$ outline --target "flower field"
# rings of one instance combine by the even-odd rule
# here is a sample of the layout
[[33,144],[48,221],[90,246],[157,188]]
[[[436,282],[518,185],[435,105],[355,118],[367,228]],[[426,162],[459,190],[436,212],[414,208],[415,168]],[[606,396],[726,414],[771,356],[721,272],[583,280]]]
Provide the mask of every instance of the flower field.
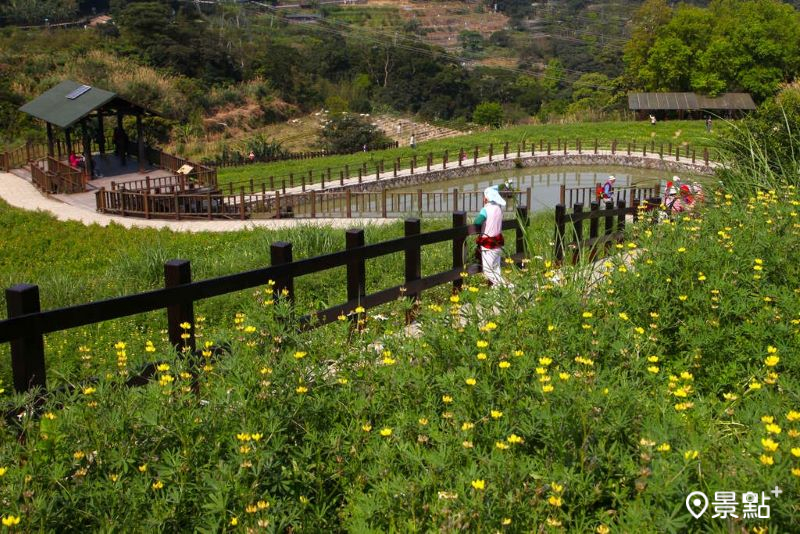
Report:
[[[40,417],[25,416],[0,425],[0,513],[4,527],[25,531],[101,531],[430,532],[789,532],[800,522],[796,499],[800,483],[800,263],[800,194],[790,187],[739,201],[718,191],[702,214],[660,223],[628,225],[628,237],[600,265],[600,281],[590,286],[578,267],[557,272],[546,254],[506,273],[516,288],[488,290],[480,277],[467,276],[462,292],[451,297],[444,291],[427,293],[419,309],[417,333],[405,330],[405,300],[301,335],[287,325],[288,305],[271,299],[270,288],[228,303],[218,320],[197,323],[202,354],[195,359],[171,353],[156,329],[87,336],[73,356],[78,371],[63,371],[66,384],[76,376],[100,377],[49,397]],[[692,517],[683,503],[691,492],[769,492],[777,485],[784,493],[772,496],[770,519]],[[146,387],[125,388],[124,379],[143,361],[160,361],[156,375]],[[5,401],[20,407],[27,399],[12,395],[6,381]],[[546,249],[551,230],[529,235]]]

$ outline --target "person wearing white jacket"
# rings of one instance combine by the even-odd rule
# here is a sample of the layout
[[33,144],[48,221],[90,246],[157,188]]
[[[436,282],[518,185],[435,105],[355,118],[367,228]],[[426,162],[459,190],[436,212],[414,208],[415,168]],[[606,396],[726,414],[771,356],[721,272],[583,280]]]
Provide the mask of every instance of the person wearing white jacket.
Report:
[[480,246],[483,272],[489,282],[494,286],[511,286],[503,279],[501,271],[501,258],[504,241],[502,230],[502,224],[503,218],[502,207],[506,205],[506,202],[499,193],[498,186],[491,186],[484,190],[484,205],[474,222],[475,225],[483,225],[476,243]]

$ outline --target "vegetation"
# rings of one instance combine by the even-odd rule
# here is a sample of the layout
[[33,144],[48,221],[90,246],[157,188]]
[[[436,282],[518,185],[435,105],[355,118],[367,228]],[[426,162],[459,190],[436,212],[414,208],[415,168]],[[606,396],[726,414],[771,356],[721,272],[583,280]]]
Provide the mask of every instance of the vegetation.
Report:
[[516,144],[525,140],[527,144],[536,143],[536,150],[539,151],[539,141],[550,142],[555,146],[558,140],[567,140],[574,147],[576,139],[581,139],[584,148],[593,147],[594,138],[607,147],[616,139],[624,150],[627,142],[636,141],[640,147],[643,142],[655,143],[656,149],[663,143],[665,147],[689,144],[699,147],[710,146],[730,128],[720,120],[709,134],[701,121],[665,121],[658,123],[655,128],[645,122],[616,122],[553,124],[518,126],[419,143],[415,150],[407,146],[379,151],[304,160],[283,161],[220,169],[218,173],[220,184],[243,182],[253,178],[258,182],[274,177],[287,177],[291,173],[298,177],[313,171],[316,177],[328,167],[337,171],[347,165],[355,173],[358,166],[366,162],[371,170],[382,159],[389,165],[396,158],[400,156],[402,168],[407,168],[411,157],[416,154],[418,159],[418,165],[423,164],[428,153],[434,154],[434,163],[440,163],[445,150],[449,150],[450,160],[457,157],[458,151],[461,147],[471,156],[475,146],[479,147],[481,155],[485,155],[490,143],[494,144],[496,153],[500,153],[504,142],[509,141],[511,150],[516,151]]
[[[264,528],[277,530],[402,530],[650,531],[653,525],[676,532],[759,526],[788,530],[798,519],[790,497],[800,481],[800,408],[793,393],[798,390],[796,348],[800,332],[800,268],[784,251],[800,247],[800,228],[793,215],[800,200],[794,187],[739,202],[721,192],[709,196],[715,207],[693,218],[631,226],[624,250],[640,250],[636,257],[608,257],[596,286],[568,268],[557,279],[547,256],[507,274],[517,289],[486,291],[481,280],[469,277],[458,296],[425,297],[419,317],[420,337],[403,334],[404,302],[359,316],[363,328],[352,330],[349,320],[300,336],[283,323],[288,308],[261,292],[242,300],[213,324],[200,323],[201,343],[228,344],[230,353],[202,356],[197,368],[168,350],[159,336],[126,329],[84,339],[72,357],[80,361],[80,374],[101,375],[101,379],[49,397],[40,416],[0,425],[3,519],[23,530],[114,530],[131,526],[212,531]],[[682,504],[691,491],[768,491],[777,484],[785,494],[770,501],[771,520],[692,519]],[[144,388],[124,388],[121,381],[143,360],[162,362],[155,378]],[[7,401],[20,408],[27,398],[6,393]],[[541,242],[546,234],[531,234],[531,242]],[[210,262],[220,253],[204,251]]]
[[378,146],[384,146],[390,141],[384,134],[362,117],[353,114],[335,113],[330,116],[322,130],[320,136],[321,145],[327,152],[338,153],[356,152],[363,149],[364,151],[372,149]]

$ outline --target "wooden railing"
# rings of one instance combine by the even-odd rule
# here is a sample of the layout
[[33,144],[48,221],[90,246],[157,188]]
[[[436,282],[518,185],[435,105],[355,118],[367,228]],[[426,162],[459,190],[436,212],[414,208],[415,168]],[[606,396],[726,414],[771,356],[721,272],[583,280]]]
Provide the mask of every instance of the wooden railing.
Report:
[[[465,212],[452,213],[453,228],[422,234],[420,219],[406,219],[404,237],[370,245],[365,244],[364,231],[360,229],[346,231],[346,250],[293,262],[291,242],[276,242],[271,245],[271,266],[192,283],[190,261],[174,260],[165,263],[165,287],[147,292],[40,312],[39,287],[21,283],[5,290],[9,318],[0,322],[0,343],[10,343],[14,388],[19,392],[41,387],[40,394],[46,390],[44,334],[51,333],[158,310],[166,309],[169,341],[176,350],[185,349],[193,354],[196,349],[194,327],[194,302],[212,297],[265,285],[271,280],[275,282],[272,288],[276,299],[285,296],[291,303],[294,298],[294,282],[296,278],[346,266],[347,301],[296,319],[298,329],[314,328],[336,321],[340,314],[352,314],[358,306],[368,309],[402,298],[418,301],[423,290],[452,282],[454,290],[461,288],[465,264],[463,249],[467,237],[480,232],[480,227],[466,224],[467,216]],[[403,284],[366,294],[366,260],[399,252],[405,254],[405,275]],[[421,277],[421,251],[423,246],[439,243],[452,243],[452,268],[429,276]],[[502,229],[515,231],[516,260],[522,259],[525,252],[524,233],[528,223],[527,211],[520,209],[516,219],[503,221]],[[181,323],[189,323],[188,329],[182,327]]]
[[439,156],[431,152],[386,160],[372,160],[354,164],[347,164],[340,167],[329,167],[313,169],[303,172],[290,172],[284,175],[270,175],[259,178],[254,177],[226,183],[219,187],[231,194],[243,188],[272,191],[279,189],[285,194],[287,188],[300,187],[303,191],[307,187],[319,185],[320,189],[344,186],[346,181],[351,179],[361,184],[368,175],[378,180],[397,177],[401,173],[407,176],[438,170],[443,170],[478,164],[478,159],[487,158],[489,162],[544,155],[575,155],[590,154],[625,155],[651,157],[678,162],[703,163],[707,168],[711,163],[708,147],[700,149],[695,146],[669,143],[656,145],[654,141],[646,143],[593,140],[587,143],[579,139],[574,140],[558,139],[554,142],[541,139],[537,143],[524,140],[516,145],[506,142],[497,146],[491,143],[488,147],[460,148],[457,152],[445,150]]
[[48,156],[38,161],[31,162],[31,173],[32,183],[41,191],[48,194],[66,194],[83,192],[85,188],[84,174],[82,170],[71,166]]
[[[634,186],[614,187],[612,194],[612,201],[617,202],[623,201],[630,205],[637,201],[641,202],[648,198],[654,197],[660,195],[660,186]],[[566,188],[563,183],[560,187],[559,203],[567,205],[573,205],[577,203],[588,205],[594,201],[600,202],[602,199],[597,198],[596,189],[601,185]]]
[[[230,195],[218,193],[210,188],[193,188],[190,183],[183,191],[179,185],[168,185],[158,193],[151,193],[156,187],[134,192],[119,188],[112,190],[102,189],[96,192],[96,207],[99,212],[132,217],[179,219],[247,219],[252,217],[273,218],[293,217],[298,218],[354,218],[399,217],[411,214],[446,214],[460,210],[478,212],[483,204],[483,191],[460,191],[456,189],[449,193],[409,192],[359,192],[348,190],[337,192],[310,192],[285,195],[274,193],[244,193]],[[529,207],[531,203],[531,187],[523,191],[515,191],[505,210],[510,212],[516,207]]]
[[[627,216],[632,216],[633,222],[637,222],[642,212],[653,212],[661,205],[661,197],[653,197],[643,201],[635,200],[629,208],[624,200],[617,202],[616,207],[613,201],[605,202],[603,210],[599,201],[592,201],[589,205],[589,211],[584,211],[584,203],[576,203],[573,207],[573,213],[568,215],[565,204],[558,204],[555,208],[555,230],[554,256],[557,264],[562,264],[566,248],[573,252],[572,262],[577,263],[582,254],[584,249],[589,249],[588,255],[589,261],[593,261],[599,250],[613,242],[621,240],[624,236]],[[588,238],[584,238],[584,221],[589,221],[589,233]],[[599,223],[603,219],[603,230],[600,234]]]

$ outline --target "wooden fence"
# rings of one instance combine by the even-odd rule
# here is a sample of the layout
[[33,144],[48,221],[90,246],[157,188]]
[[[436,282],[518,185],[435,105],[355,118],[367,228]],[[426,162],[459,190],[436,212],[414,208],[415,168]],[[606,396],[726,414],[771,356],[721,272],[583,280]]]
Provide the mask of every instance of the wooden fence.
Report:
[[[176,350],[186,348],[192,352],[196,349],[194,327],[194,302],[208,298],[265,285],[271,280],[275,282],[272,288],[276,299],[285,291],[290,302],[294,299],[294,279],[338,267],[346,267],[347,301],[296,319],[298,328],[311,329],[336,321],[339,315],[353,313],[358,306],[368,309],[405,297],[417,302],[423,290],[451,282],[455,291],[461,287],[465,261],[462,252],[467,237],[480,231],[479,227],[466,224],[467,215],[464,211],[452,213],[452,228],[422,234],[420,219],[406,219],[405,224],[405,237],[366,246],[363,229],[347,230],[345,250],[293,262],[291,242],[276,242],[271,245],[271,266],[192,283],[190,261],[174,260],[165,263],[165,288],[63,308],[41,311],[38,285],[19,284],[5,290],[9,318],[0,322],[0,343],[10,343],[14,389],[20,393],[36,387],[46,390],[44,334],[51,333],[158,310],[166,309],[169,341]],[[405,254],[405,275],[403,284],[366,294],[366,260],[400,252]],[[423,246],[447,242],[452,244],[452,268],[426,277],[421,276],[421,251]],[[528,222],[527,211],[519,208],[516,219],[503,221],[503,230],[515,230],[516,260],[522,259],[525,252],[524,232]],[[152,374],[154,366],[150,365],[145,372]],[[189,323],[189,329],[182,328],[181,323]],[[128,383],[142,383],[135,378]]]
[[491,162],[539,155],[578,154],[620,154],[647,157],[657,155],[663,160],[682,161],[697,163],[700,159],[706,166],[710,164],[708,147],[700,150],[695,146],[668,143],[656,145],[654,141],[646,143],[593,140],[587,143],[579,139],[574,140],[558,139],[554,142],[541,139],[537,143],[524,140],[514,145],[508,142],[496,146],[492,143],[487,147],[460,148],[457,152],[444,151],[438,155],[431,152],[404,157],[397,157],[390,160],[372,160],[356,164],[313,169],[303,172],[290,172],[284,175],[273,175],[230,182],[220,186],[223,190],[227,189],[228,194],[233,194],[243,187],[272,191],[279,189],[285,194],[287,188],[299,187],[304,190],[307,186],[318,185],[320,189],[345,186],[345,180],[357,179],[360,184],[366,176],[374,176],[378,180],[397,176],[404,171],[412,175],[419,173],[477,164],[479,158],[487,157]]
[[76,193],[84,191],[85,185],[85,175],[82,170],[71,166],[49,156],[37,161],[31,162],[31,176],[33,185],[43,192],[49,194],[72,193]]
[[[624,200],[617,201],[616,208],[613,201],[604,202],[605,209],[601,209],[600,202],[592,201],[589,205],[589,211],[584,211],[584,203],[576,203],[573,207],[573,213],[568,215],[565,204],[558,204],[555,209],[555,230],[554,256],[557,264],[562,264],[566,248],[572,251],[572,263],[577,263],[584,249],[589,249],[588,257],[590,261],[594,260],[598,251],[614,241],[620,241],[624,236],[627,215],[632,217],[633,222],[638,221],[641,211],[652,211],[661,205],[661,197],[652,197],[641,203],[637,198],[629,208]],[[588,238],[584,238],[584,221],[589,221],[589,233]],[[603,219],[603,232],[600,234],[599,223]]]

